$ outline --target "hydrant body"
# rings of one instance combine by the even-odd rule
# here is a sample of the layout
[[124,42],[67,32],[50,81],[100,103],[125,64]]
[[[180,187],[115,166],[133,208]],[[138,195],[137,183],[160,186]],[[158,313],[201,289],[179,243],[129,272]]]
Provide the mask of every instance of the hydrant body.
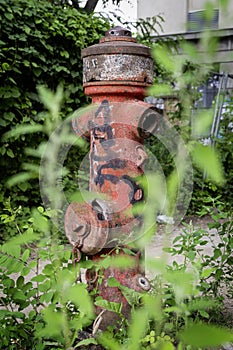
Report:
[[[108,31],[99,44],[88,47],[82,51],[83,63],[83,77],[85,94],[92,97],[93,107],[78,118],[73,118],[73,127],[77,135],[89,139],[90,143],[90,190],[95,198],[87,203],[71,203],[66,212],[65,219],[65,231],[70,242],[75,248],[84,253],[96,263],[105,255],[116,255],[119,250],[121,255],[127,255],[126,248],[137,238],[138,230],[143,230],[143,223],[142,216],[134,209],[139,204],[143,204],[146,199],[144,188],[141,183],[144,173],[144,164],[148,157],[143,145],[144,139],[155,130],[160,119],[160,115],[142,100],[145,96],[145,88],[153,82],[153,61],[148,47],[139,44],[131,36],[131,32],[126,29],[117,27]],[[109,278],[113,277],[122,285],[140,292],[149,290],[150,286],[140,266],[139,253],[132,250],[132,258],[135,262],[134,267],[126,269],[114,268],[110,266],[102,270],[102,282],[98,284],[98,272],[92,270],[87,271],[86,278],[90,288],[99,285],[99,294],[106,300],[122,303],[122,312],[127,318],[130,310],[129,305],[118,286],[110,287],[108,283]],[[107,312],[102,329],[116,321],[115,317]],[[97,313],[102,311],[97,307]]]

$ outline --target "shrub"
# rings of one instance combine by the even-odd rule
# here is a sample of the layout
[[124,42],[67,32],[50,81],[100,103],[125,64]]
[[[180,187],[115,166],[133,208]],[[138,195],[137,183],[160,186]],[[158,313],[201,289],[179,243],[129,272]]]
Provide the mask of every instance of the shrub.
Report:
[[[38,97],[37,87],[43,85],[55,91],[59,83],[67,93],[63,97],[65,103],[60,111],[62,119],[87,102],[82,86],[82,70],[81,49],[98,41],[107,29],[109,25],[106,21],[93,14],[87,14],[69,6],[65,7],[46,1],[20,0],[19,1],[11,0],[7,1],[1,0],[0,5],[1,33],[0,52],[0,130],[2,134],[16,127],[19,128],[26,124],[35,125],[43,122],[46,116],[43,112],[43,106]],[[22,219],[29,214],[27,208],[40,203],[40,198],[38,182],[32,178],[38,178],[38,168],[35,161],[30,158],[30,152],[27,148],[33,149],[39,145],[45,136],[39,132],[32,135],[22,133],[2,143],[0,148],[1,160],[0,167],[5,170],[1,172],[0,202],[2,208],[5,201],[10,198],[13,207],[18,207],[19,203],[24,205],[21,211]],[[9,189],[6,182],[8,178],[22,170],[27,172],[30,167],[30,183],[25,175],[21,181]],[[9,230],[1,233],[2,237],[12,234],[9,226]],[[69,163],[73,162],[74,154],[70,154]],[[79,158],[76,153],[75,158]]]

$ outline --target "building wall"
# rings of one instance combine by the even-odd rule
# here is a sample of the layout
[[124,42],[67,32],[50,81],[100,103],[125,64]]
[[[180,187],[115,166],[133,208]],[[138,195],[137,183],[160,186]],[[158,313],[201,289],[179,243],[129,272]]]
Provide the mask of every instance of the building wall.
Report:
[[179,1],[173,0],[138,0],[138,18],[143,18],[150,17],[154,15],[161,15],[166,22],[162,23],[163,31],[158,28],[156,28],[160,34],[184,33],[186,28],[185,24],[186,20],[187,8],[187,0],[177,0]]
[[189,11],[193,11],[197,10],[204,9],[204,5],[205,1],[201,0],[190,0],[186,1],[188,2],[188,9]]
[[[143,18],[150,17],[154,15],[161,15],[164,19],[165,23],[162,23],[163,32],[158,26],[157,30],[160,35],[168,35],[185,33],[187,26],[187,16],[188,12],[202,10],[206,7],[205,6],[206,0],[143,0],[138,0],[137,18]],[[228,7],[226,12],[221,8],[219,8],[219,17],[218,28],[221,29],[233,28],[233,0],[230,0]],[[215,3],[217,8],[219,7],[218,0],[212,2]]]
[[224,9],[220,9],[219,24],[219,29],[222,29],[233,28],[233,1],[231,0],[230,0],[226,11]]
[[[215,4],[214,8],[219,10],[216,11],[212,21],[204,21],[199,11],[204,10],[207,0],[138,0],[138,5],[137,14],[138,18],[143,18],[160,15],[164,18],[165,23],[161,23],[163,30],[162,30],[157,27],[157,33],[150,33],[155,35],[155,42],[159,36],[174,36],[175,39],[177,34],[181,34],[185,39],[194,44],[198,43],[201,36],[200,32],[206,28],[219,29],[218,34],[218,46],[213,62],[211,58],[203,52],[203,63],[215,63],[219,74],[226,72],[231,75],[228,80],[227,87],[229,89],[233,89],[233,0],[230,0],[226,9],[219,7],[220,0],[208,0]],[[164,106],[165,110],[169,111],[167,103],[173,102],[173,100],[165,99]],[[188,17],[190,21],[188,26]]]

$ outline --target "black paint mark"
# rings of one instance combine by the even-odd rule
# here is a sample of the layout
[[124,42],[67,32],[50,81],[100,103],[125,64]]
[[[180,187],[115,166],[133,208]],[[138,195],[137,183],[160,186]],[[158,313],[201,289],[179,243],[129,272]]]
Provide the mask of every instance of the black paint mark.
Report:
[[144,200],[144,192],[141,186],[140,186],[136,183],[134,179],[127,175],[119,176],[121,177],[111,174],[102,174],[102,170],[105,169],[122,169],[126,167],[126,163],[124,160],[116,159],[113,161],[109,162],[109,164],[105,164],[98,167],[96,179],[95,177],[95,184],[100,186],[100,190],[103,186],[105,181],[109,181],[115,185],[121,181],[125,182],[129,187],[130,188],[129,195],[129,203],[132,204],[137,203]]

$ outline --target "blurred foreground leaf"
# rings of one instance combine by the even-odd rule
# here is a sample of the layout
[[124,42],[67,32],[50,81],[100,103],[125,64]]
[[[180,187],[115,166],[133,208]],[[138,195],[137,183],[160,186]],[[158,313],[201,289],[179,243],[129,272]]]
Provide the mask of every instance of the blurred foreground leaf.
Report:
[[180,337],[183,342],[192,346],[199,347],[213,347],[225,344],[233,341],[233,333],[226,329],[218,327],[200,323],[196,324],[194,324],[190,326],[186,329],[180,333]]
[[224,178],[222,166],[217,151],[208,146],[205,146],[199,143],[195,143],[191,148],[191,154],[194,162],[197,166],[201,170],[205,173],[206,173],[207,177],[213,181],[221,185],[224,183]]

